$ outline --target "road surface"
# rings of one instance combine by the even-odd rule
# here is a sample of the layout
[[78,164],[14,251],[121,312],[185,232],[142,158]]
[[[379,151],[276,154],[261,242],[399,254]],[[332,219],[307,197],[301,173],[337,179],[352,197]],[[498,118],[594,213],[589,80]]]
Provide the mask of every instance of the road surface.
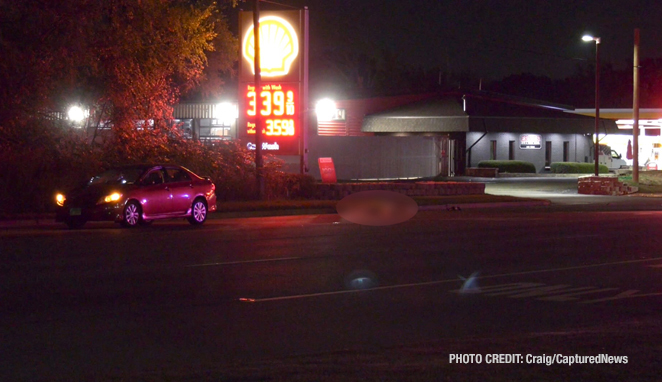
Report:
[[[449,380],[467,380],[477,369],[448,363],[451,353],[517,353],[541,356],[545,352],[588,355],[630,356],[628,365],[555,366],[508,370],[535,376],[547,373],[581,373],[591,376],[655,378],[660,352],[646,347],[660,342],[662,251],[662,215],[650,201],[648,210],[567,212],[561,207],[441,211],[422,211],[406,223],[383,227],[360,226],[329,215],[210,220],[204,227],[192,227],[182,221],[162,222],[140,229],[119,229],[111,223],[92,223],[81,230],[69,230],[58,224],[0,230],[0,288],[2,292],[0,342],[0,380],[131,380],[155,373],[167,380],[199,373],[221,373],[226,365],[348,352],[355,354],[379,354],[395,349],[425,349],[450,375]],[[551,336],[560,340],[544,344],[537,339]],[[480,369],[489,376],[507,369]]]

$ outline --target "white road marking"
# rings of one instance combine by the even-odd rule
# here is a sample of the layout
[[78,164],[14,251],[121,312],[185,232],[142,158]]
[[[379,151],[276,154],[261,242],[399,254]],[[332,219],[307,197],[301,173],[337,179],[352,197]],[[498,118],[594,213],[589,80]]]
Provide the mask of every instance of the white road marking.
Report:
[[536,297],[548,295],[556,293],[571,292],[576,292],[580,290],[586,290],[582,287],[578,288],[569,288],[569,285],[551,285],[553,286],[548,286],[536,288],[532,290],[524,291],[522,293],[512,294],[507,297],[512,298],[519,298]]
[[605,288],[599,289],[592,287],[588,287],[592,290],[587,290],[583,292],[565,294],[547,297],[542,298],[538,298],[537,300],[548,301],[557,301],[561,302],[566,301],[571,301],[578,300],[577,296],[595,293],[599,293],[616,290],[619,288]]
[[185,266],[187,267],[198,267],[217,266],[234,265],[239,264],[258,263],[267,262],[286,261],[293,260],[304,259],[304,257],[285,257],[283,258],[261,259],[249,260],[237,261],[223,262],[211,263],[195,264]]
[[[617,290],[620,288],[604,288],[600,289],[593,287],[578,287],[570,288],[569,285],[547,285],[540,283],[531,283],[524,282],[520,283],[514,283],[497,285],[483,288],[482,294],[489,296],[505,296],[511,298],[523,298],[532,297],[542,301],[555,301],[562,302],[580,300],[577,296],[589,294],[600,293]],[[612,296],[580,302],[580,303],[587,304],[631,298],[662,295],[661,292],[639,294],[639,290],[627,290]],[[460,289],[449,291],[452,293],[461,293]]]
[[[426,282],[402,284],[378,287],[360,290],[345,290],[326,292],[263,298],[240,298],[239,301],[250,302],[265,302],[289,300],[318,297],[355,293],[370,291],[377,291],[416,287],[436,285],[460,282],[458,278],[439,280]],[[604,266],[628,264],[662,260],[662,256],[656,258],[629,260],[578,266],[555,268],[527,271],[506,273],[493,275],[478,276],[476,279],[485,279],[545,273],[601,267]],[[500,285],[497,287],[504,288],[521,289],[544,285],[539,283],[511,283],[513,284]],[[482,291],[489,290],[488,288],[482,288]],[[648,294],[652,296],[657,294]],[[609,298],[613,300],[618,298]],[[644,295],[633,296],[639,297]],[[496,293],[496,290],[491,291]]]
[[662,292],[638,294],[639,290],[629,290],[622,292],[615,296],[604,298],[586,301],[582,301],[581,303],[586,304],[608,301],[612,301],[621,299],[641,297],[662,295]]
[[477,277],[480,279],[524,275],[540,273],[544,273],[569,270],[575,270],[591,268],[614,265],[637,263],[644,262],[662,260],[662,257],[656,257],[656,258],[629,260],[620,261],[577,266],[569,267],[552,268],[548,269],[537,270],[517,272],[500,274],[495,275],[483,276]]

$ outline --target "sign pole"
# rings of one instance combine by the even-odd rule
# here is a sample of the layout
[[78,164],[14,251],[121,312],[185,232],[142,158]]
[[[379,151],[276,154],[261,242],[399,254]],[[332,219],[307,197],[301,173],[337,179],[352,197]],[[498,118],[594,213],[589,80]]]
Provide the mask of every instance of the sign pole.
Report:
[[269,175],[267,171],[267,152],[277,155],[301,156],[303,172],[308,167],[306,163],[307,146],[306,137],[308,112],[307,107],[307,62],[301,58],[307,56],[307,37],[303,36],[303,30],[307,31],[307,19],[301,10],[278,11],[260,10],[260,0],[251,0],[252,12],[239,12],[240,34],[242,38],[240,49],[239,81],[240,107],[238,136],[250,151],[255,150],[255,184],[251,189],[255,188],[255,196],[263,200],[269,197]]
[[300,174],[305,175],[308,171],[308,141],[310,114],[308,87],[308,58],[309,36],[309,23],[308,8],[304,7],[302,16],[303,32],[303,50],[302,67],[303,75],[301,96],[302,94],[302,102],[303,110],[300,110],[301,114],[301,124],[302,128],[300,132]]
[[632,180],[637,186],[639,181],[639,105],[639,50],[640,36],[638,28],[634,30],[634,57],[633,80],[633,165]]
[[600,61],[599,52],[600,40],[599,38],[595,40],[596,45],[595,56],[596,63],[595,61],[595,144],[594,148],[595,153],[594,162],[594,167],[595,177],[599,176],[599,156],[600,152],[599,143],[599,132],[600,110],[600,90],[599,86],[600,80]]
[[[255,153],[256,175],[256,184],[259,200],[264,200],[265,194],[265,186],[263,170],[262,141],[262,124],[259,112],[256,112],[255,119]],[[261,90],[261,72],[259,30],[259,0],[254,0],[253,20],[254,42],[254,78],[256,97],[259,97]]]

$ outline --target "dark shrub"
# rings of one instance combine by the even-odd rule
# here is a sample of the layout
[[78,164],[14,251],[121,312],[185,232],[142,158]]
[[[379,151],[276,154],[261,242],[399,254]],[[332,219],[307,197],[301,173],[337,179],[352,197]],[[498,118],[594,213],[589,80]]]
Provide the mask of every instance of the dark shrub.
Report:
[[[553,162],[550,167],[552,173],[565,174],[589,174],[594,173],[595,167],[594,163],[563,162],[562,162]],[[607,173],[610,171],[606,165],[599,165],[599,173]]]
[[[106,142],[93,144],[83,131],[54,126],[46,121],[37,120],[15,128],[0,127],[0,206],[0,215],[55,211],[54,195],[58,192],[66,192],[86,181],[92,176],[110,167],[138,163],[173,163],[181,165],[202,176],[209,176],[215,184],[218,201],[243,200],[255,199],[257,195],[255,176],[254,154],[234,141],[223,141],[210,145],[169,135],[167,131],[160,132],[147,130],[142,133],[133,131],[126,135],[120,133]],[[271,155],[265,155],[264,170],[267,198],[309,198],[313,194],[314,177],[281,172],[282,162]]]
[[287,173],[280,171],[271,171],[266,179],[267,183],[267,195],[269,199],[309,199],[313,197],[315,193],[315,188],[314,186],[316,182],[315,178],[309,175],[296,174],[292,173]]
[[486,160],[478,163],[477,167],[482,168],[498,168],[499,173],[536,173],[536,169],[533,163],[523,161],[513,160]]

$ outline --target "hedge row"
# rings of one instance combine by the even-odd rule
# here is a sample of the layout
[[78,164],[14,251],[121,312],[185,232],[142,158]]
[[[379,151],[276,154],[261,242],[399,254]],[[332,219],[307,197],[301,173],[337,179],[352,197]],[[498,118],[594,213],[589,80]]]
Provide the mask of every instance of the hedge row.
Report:
[[536,169],[534,164],[529,162],[516,160],[485,160],[479,162],[477,167],[482,168],[498,168],[499,173],[536,173]]
[[[595,163],[565,162],[555,162],[551,164],[550,169],[552,173],[565,174],[590,174],[594,173],[595,169]],[[599,173],[608,173],[609,171],[608,166],[600,164],[599,167]]]
[[[172,163],[182,165],[202,176],[209,176],[216,185],[216,193],[219,201],[255,199],[257,195],[255,177],[254,154],[233,141],[224,141],[211,145],[204,145],[199,142],[169,136],[168,132],[144,131],[139,134],[132,132],[130,136],[121,136],[102,144],[92,144],[84,132],[73,130],[57,128],[42,121],[33,121],[33,123],[14,128],[0,127],[0,208],[0,212],[5,214],[47,212],[55,210],[54,196],[56,192],[65,192],[79,185],[107,168],[138,163]],[[293,199],[313,197],[315,180],[312,176],[286,173],[282,171],[282,161],[266,154],[264,171],[267,199]]]

